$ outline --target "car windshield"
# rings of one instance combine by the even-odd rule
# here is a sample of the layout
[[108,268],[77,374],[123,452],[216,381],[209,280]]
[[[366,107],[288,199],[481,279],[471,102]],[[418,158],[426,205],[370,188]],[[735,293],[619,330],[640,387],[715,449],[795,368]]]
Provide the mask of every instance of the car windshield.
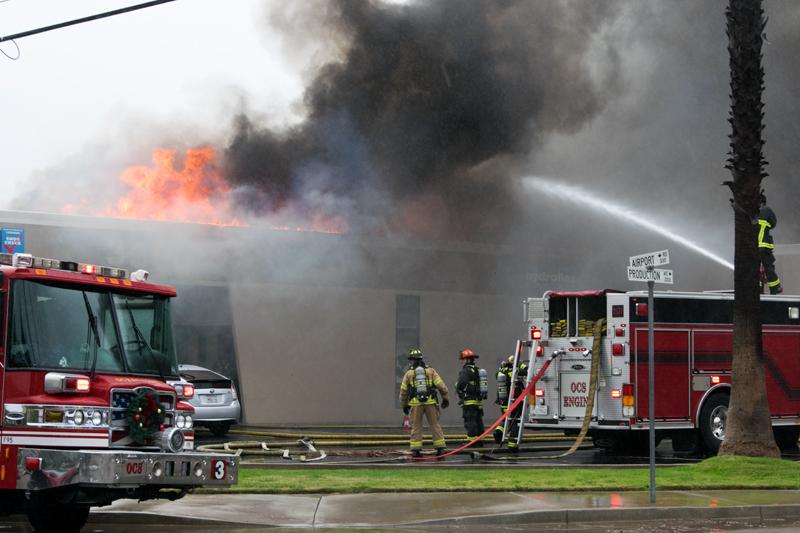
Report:
[[36,281],[16,280],[12,283],[10,308],[8,366],[14,368],[54,369],[177,376],[177,367],[169,311],[169,300],[164,296],[115,293],[107,290]]

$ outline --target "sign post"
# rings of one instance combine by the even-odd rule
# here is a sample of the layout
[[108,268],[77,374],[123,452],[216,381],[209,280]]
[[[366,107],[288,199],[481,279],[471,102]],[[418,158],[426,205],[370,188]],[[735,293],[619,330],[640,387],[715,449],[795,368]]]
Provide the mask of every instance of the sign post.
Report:
[[661,251],[629,257],[628,271],[628,281],[646,281],[648,285],[648,366],[649,434],[650,502],[655,503],[655,431],[654,370],[655,363],[654,354],[654,283],[674,284],[673,270],[658,269],[654,267],[669,264],[669,253],[667,249]]

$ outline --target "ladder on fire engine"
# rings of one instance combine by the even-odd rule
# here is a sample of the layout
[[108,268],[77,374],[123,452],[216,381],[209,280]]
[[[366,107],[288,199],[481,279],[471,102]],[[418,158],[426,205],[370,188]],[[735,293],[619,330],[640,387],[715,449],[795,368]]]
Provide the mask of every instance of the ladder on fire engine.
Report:
[[[592,413],[594,406],[599,370],[602,339],[602,330],[605,325],[605,318],[597,321],[593,329],[593,343],[590,352],[592,356],[591,365],[591,373],[586,410],[582,427],[573,445],[565,452],[558,455],[539,457],[543,459],[564,457],[571,454],[580,446],[586,435],[593,417]],[[515,391],[513,385],[516,376],[518,363],[523,347],[529,348],[527,378],[523,385],[523,390],[528,385],[535,375],[533,369],[539,339],[533,339],[529,341],[517,341],[514,359],[514,368],[512,374],[512,389],[509,393],[508,405],[511,406],[516,399],[512,396]],[[503,431],[503,442],[510,442],[510,438],[516,438],[517,447],[521,443],[529,401],[522,401],[521,406],[520,417],[516,436],[510,435],[508,440],[506,439],[511,423],[510,416],[505,419]],[[536,394],[533,390],[529,394]]]
[[[514,353],[511,381],[507,406],[511,407],[518,397],[514,396],[522,392],[533,377],[534,359],[538,342],[536,339],[528,341],[517,340]],[[518,447],[521,442],[523,434],[524,422],[526,418],[529,401],[523,401],[520,406],[519,417],[512,417],[510,413],[504,421],[502,437],[501,443],[514,441]],[[515,387],[519,365],[519,361],[522,354],[523,348],[528,348],[528,360],[527,375],[523,383],[522,387]],[[516,435],[510,435],[511,431],[511,427],[515,421],[518,421]]]

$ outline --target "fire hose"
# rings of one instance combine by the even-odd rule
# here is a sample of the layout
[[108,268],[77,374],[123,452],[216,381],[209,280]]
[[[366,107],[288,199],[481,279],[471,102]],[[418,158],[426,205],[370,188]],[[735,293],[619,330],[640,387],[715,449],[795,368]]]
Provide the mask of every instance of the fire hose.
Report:
[[599,371],[602,336],[603,329],[605,326],[605,317],[595,322],[594,327],[590,379],[586,409],[581,429],[572,446],[565,452],[557,455],[543,456],[536,456],[535,459],[555,459],[565,457],[575,452],[583,442],[590,426],[596,394]]
[[[398,441],[399,434],[339,433],[293,433],[287,432],[237,429],[228,431],[232,434],[252,436],[260,436],[293,440],[303,438],[309,438],[317,440],[336,439],[338,445],[346,446],[359,445],[359,441],[369,441],[369,445],[374,445],[388,442],[388,444],[407,444],[407,439]],[[563,437],[563,433],[542,433],[535,436],[524,436],[523,440],[527,441],[550,440],[556,440]],[[468,440],[468,435],[463,434],[448,434],[443,437],[449,440]]]
[[537,374],[525,388],[516,400],[506,410],[484,433],[463,445],[455,449],[443,454],[430,457],[421,457],[411,458],[415,461],[425,461],[436,460],[444,458],[459,452],[471,446],[493,432],[495,428],[509,416],[522,402],[526,400],[532,388],[539,380],[555,358],[561,353],[555,351],[545,362]]
[[[603,326],[605,325],[605,318],[595,321],[592,354],[592,367],[591,371],[587,405],[581,430],[573,445],[563,454],[537,458],[560,458],[572,454],[580,446],[588,431],[592,416],[596,392],[599,369]],[[519,396],[497,420],[481,435],[461,446],[449,452],[437,456],[417,458],[412,459],[416,461],[423,461],[438,460],[459,452],[471,446],[488,435],[526,399],[535,385],[544,374],[551,364],[562,352],[554,351],[531,381]]]
[[[296,442],[270,442],[273,447],[301,444],[307,447],[309,451],[319,453],[318,457],[307,459],[305,455],[299,456],[302,462],[316,461],[325,458],[326,453],[316,448],[313,439],[323,439],[322,444],[326,446],[380,446],[405,444],[407,440],[399,440],[395,434],[305,434],[269,431],[245,431],[239,430],[235,433],[259,436],[268,436],[276,438],[298,438]],[[580,447],[588,432],[591,421],[595,400],[599,370],[603,327],[606,319],[600,319],[594,323],[591,369],[586,411],[581,429],[570,448],[565,452],[558,455],[535,457],[539,459],[549,459],[565,457],[573,453]],[[483,434],[444,454],[429,457],[413,458],[414,461],[428,461],[441,459],[461,452],[491,434],[528,396],[535,385],[543,376],[553,361],[564,352],[554,351],[528,385],[509,407]],[[277,450],[268,448],[265,442],[239,441],[241,442],[201,446],[197,450],[219,452],[219,451],[243,453],[246,448],[258,448],[247,452],[252,455],[273,456],[280,456],[286,459],[292,459],[289,449]],[[548,440],[572,440],[572,438],[550,433],[534,436],[527,436],[522,439],[526,442]],[[464,439],[465,435],[446,435],[450,439]]]

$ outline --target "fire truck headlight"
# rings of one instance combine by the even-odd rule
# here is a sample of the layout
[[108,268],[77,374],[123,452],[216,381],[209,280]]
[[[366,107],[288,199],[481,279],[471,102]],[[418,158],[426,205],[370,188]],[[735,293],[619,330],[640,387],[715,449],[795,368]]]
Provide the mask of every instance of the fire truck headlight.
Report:
[[99,411],[94,411],[91,415],[91,421],[93,425],[97,426],[101,425],[103,421],[103,417],[101,412]]
[[77,425],[81,425],[83,424],[85,420],[85,416],[84,412],[80,410],[76,410],[73,416],[73,422]]
[[175,425],[178,428],[184,428],[185,426],[185,416],[180,414],[176,416],[176,420]]
[[192,428],[193,426],[193,420],[191,416],[187,415],[185,418],[185,428]]
[[155,462],[152,469],[152,473],[154,477],[161,477],[163,470],[160,462]]
[[194,468],[194,475],[199,478],[203,476],[203,468],[201,464],[202,463],[195,463]]

